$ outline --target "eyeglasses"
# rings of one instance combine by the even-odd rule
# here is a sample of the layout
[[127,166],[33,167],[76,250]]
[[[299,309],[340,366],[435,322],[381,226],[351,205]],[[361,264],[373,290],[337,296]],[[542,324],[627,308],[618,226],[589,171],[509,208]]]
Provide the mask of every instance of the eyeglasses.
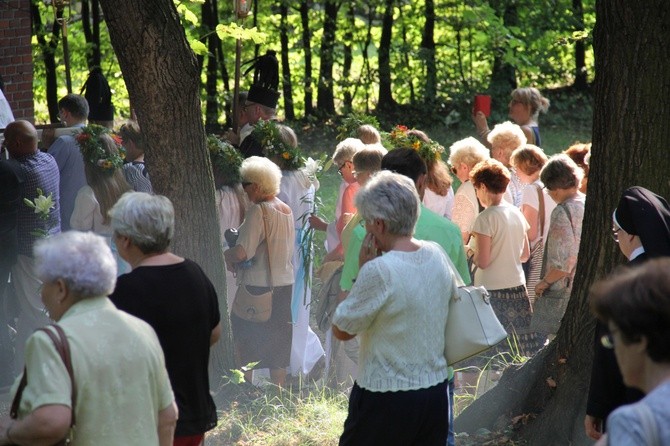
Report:
[[250,182],[244,182],[244,181],[241,183],[243,188],[245,188],[250,185],[254,183]]
[[618,243],[619,241],[618,234],[621,229],[622,228],[618,228],[616,229],[612,229],[611,236],[614,242]]
[[457,175],[457,173],[458,169],[454,166],[450,166],[451,173],[455,175]]
[[349,162],[347,161],[344,162],[339,166],[337,171],[339,175],[342,175],[342,170],[346,165]]

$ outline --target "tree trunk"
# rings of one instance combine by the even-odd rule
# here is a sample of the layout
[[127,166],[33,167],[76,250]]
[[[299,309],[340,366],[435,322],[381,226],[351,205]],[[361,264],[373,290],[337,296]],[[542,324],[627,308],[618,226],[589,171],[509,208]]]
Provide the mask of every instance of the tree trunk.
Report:
[[301,19],[302,31],[302,41],[304,56],[304,115],[309,116],[314,115],[312,81],[312,63],[311,40],[311,35],[309,19],[309,11],[311,7],[311,0],[301,0],[299,10]]
[[[667,180],[670,162],[665,150],[670,137],[670,108],[658,101],[670,95],[670,60],[667,56],[670,40],[667,25],[670,21],[670,4],[665,0],[637,2],[599,0],[596,4],[596,25],[594,33],[595,73],[592,163],[577,270],[570,302],[556,340],[520,369],[505,374],[497,386],[474,403],[457,419],[456,431],[473,431],[480,427],[508,425],[510,417],[526,413],[534,413],[538,416],[520,431],[519,437],[531,444],[554,445],[592,445],[592,441],[586,438],[583,425],[585,406],[589,386],[594,336],[594,320],[588,309],[588,292],[591,285],[625,260],[609,236],[612,212],[622,191],[633,185],[644,186],[666,197],[670,196],[670,185]],[[550,376],[557,383],[556,388],[550,388],[546,381]]]
[[[577,91],[584,91],[588,89],[588,73],[586,69],[585,52],[586,43],[584,38],[580,38],[575,41],[575,78],[573,86]],[[582,32],[585,30],[584,24],[583,7],[582,0],[572,0],[573,17],[576,24],[575,31]]]
[[89,71],[96,67],[100,67],[101,61],[100,34],[100,6],[98,0],[90,0],[82,0],[81,7],[82,26],[87,46],[86,53],[87,65]]
[[392,36],[394,17],[394,12],[395,0],[385,0],[385,9],[382,22],[382,29],[378,53],[379,73],[379,89],[378,108],[381,110],[393,110],[397,104],[393,98],[392,91],[392,86],[390,60],[390,48]]
[[215,31],[218,21],[218,13],[215,6],[211,0],[206,0],[201,7],[203,25],[207,33],[210,33],[207,38],[207,46],[208,50],[206,70],[206,77],[205,90],[206,94],[205,121],[206,128],[213,130],[218,127],[219,111],[219,101],[217,87],[218,79],[217,75],[218,63],[218,47],[220,43],[218,36]]
[[373,81],[373,71],[371,67],[368,53],[370,46],[372,43],[372,29],[377,7],[373,4],[368,4],[368,10],[366,32],[366,37],[361,46],[361,52],[363,59],[363,70],[367,75],[363,78],[367,79],[364,85],[365,95],[365,112],[366,114],[370,113],[370,93]]
[[[506,51],[504,44],[494,49],[494,61],[492,71],[490,89],[494,95],[502,97],[508,95],[509,92],[517,88],[516,71],[514,66],[506,62],[504,58]],[[506,28],[515,27],[519,26],[519,21],[516,2],[513,0],[496,0],[489,3],[500,12],[503,18],[503,23]]]
[[151,166],[152,183],[155,191],[170,198],[175,207],[176,225],[172,249],[177,254],[194,260],[201,266],[216,288],[222,317],[223,335],[212,351],[213,374],[212,378],[215,383],[234,366],[232,342],[227,314],[225,271],[221,247],[219,224],[215,205],[214,186],[200,106],[199,87],[199,73],[196,59],[189,47],[174,4],[171,0],[101,0],[110,35],[111,42],[116,54],[146,142],[146,163]]
[[282,87],[284,99],[284,110],[285,118],[290,121],[295,120],[295,114],[293,104],[291,73],[289,61],[288,13],[289,9],[286,1],[280,1],[280,38],[281,50],[282,72]]
[[354,2],[349,2],[347,9],[346,16],[347,22],[346,27],[346,31],[344,35],[344,55],[342,77],[344,85],[343,100],[343,114],[350,114],[353,110],[353,95],[351,89],[354,83],[351,77],[351,71],[353,60],[352,48],[353,46],[353,31],[355,28],[355,19]]
[[46,31],[42,22],[39,7],[36,1],[32,1],[30,6],[33,23],[33,32],[36,36],[41,53],[44,61],[46,77],[46,96],[49,115],[51,123],[58,122],[59,111],[58,106],[58,82],[56,70],[55,53],[59,41],[61,28],[57,22],[63,18],[62,9],[58,11],[51,32],[51,37],[47,42],[46,35]]
[[340,5],[339,1],[331,0],[325,0],[323,31],[321,45],[319,78],[317,92],[317,105],[318,113],[322,115],[335,115],[333,84],[333,75],[335,36],[337,27],[337,17]]
[[[422,58],[425,62],[426,66],[426,81],[424,93],[424,102],[429,104],[435,102],[437,95],[437,72],[435,54],[436,48],[434,38],[435,16],[435,5],[433,0],[425,0],[425,10],[424,14],[425,20],[421,44],[421,52]],[[460,55],[460,41],[459,43],[459,57]],[[460,39],[460,32],[458,36]]]

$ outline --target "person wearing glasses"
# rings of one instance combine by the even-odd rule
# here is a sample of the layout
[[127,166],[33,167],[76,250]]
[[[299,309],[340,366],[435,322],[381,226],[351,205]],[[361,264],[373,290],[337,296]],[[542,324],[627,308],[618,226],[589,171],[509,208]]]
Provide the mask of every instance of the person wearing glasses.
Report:
[[[624,191],[613,214],[612,237],[631,266],[639,265],[652,258],[670,256],[670,207],[664,198],[642,187],[634,186]],[[605,421],[610,413],[619,406],[639,400],[644,395],[624,382],[613,351],[601,346],[600,338],[608,332],[607,324],[597,323],[594,347],[594,356],[584,424],[587,435],[594,440],[599,439],[605,430]]]
[[354,175],[353,157],[359,151],[365,148],[365,144],[357,138],[347,138],[336,146],[332,159],[333,163],[337,168],[338,173],[342,177],[336,209],[336,221],[329,223],[316,215],[312,215],[309,220],[311,228],[327,232],[327,238],[326,245],[328,253],[324,259],[324,263],[328,261],[343,261],[343,247],[341,241],[341,234],[343,229],[356,212],[354,197],[360,186]]
[[578,189],[584,172],[566,155],[560,154],[551,157],[541,170],[540,178],[547,192],[556,205],[551,215],[540,277],[540,281],[535,285],[535,303],[531,330],[536,330],[544,338],[553,339],[559,327],[569,299],[577,262],[585,203],[585,197]]
[[650,260],[639,266],[619,271],[608,278],[597,283],[591,290],[591,309],[602,324],[606,324],[608,331],[601,339],[601,345],[613,351],[625,385],[641,390],[647,395],[636,403],[617,408],[607,418],[607,434],[601,436],[595,446],[617,446],[670,445],[670,274],[670,258],[665,257]]
[[477,197],[475,189],[469,179],[470,172],[476,164],[491,157],[488,149],[476,139],[472,137],[468,137],[452,144],[450,148],[450,155],[448,160],[452,173],[462,182],[455,194],[452,219],[460,228],[464,245],[469,242],[473,225],[476,218],[483,208]]

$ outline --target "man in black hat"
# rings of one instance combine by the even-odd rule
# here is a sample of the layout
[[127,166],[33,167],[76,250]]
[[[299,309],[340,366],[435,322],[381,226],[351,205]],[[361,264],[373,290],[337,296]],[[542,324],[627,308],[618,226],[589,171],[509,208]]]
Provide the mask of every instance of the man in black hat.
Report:
[[[253,127],[260,119],[267,120],[275,119],[277,105],[280,94],[278,90],[279,77],[278,76],[278,64],[275,51],[268,50],[265,55],[259,57],[251,61],[252,65],[247,72],[255,68],[254,77],[254,82],[249,90],[244,109],[248,121],[248,125]],[[264,156],[261,143],[251,133],[240,142],[240,150],[245,158],[252,156]],[[242,134],[250,133],[244,129],[239,132]]]
[[[631,266],[640,264],[651,258],[665,256],[670,256],[670,207],[665,199],[642,187],[635,186],[624,191],[613,214],[613,222],[612,237],[618,244],[621,251],[627,258]],[[613,350],[602,347],[600,340],[602,336],[608,334],[608,327],[599,322],[596,327],[596,335],[591,379],[585,421],[586,434],[593,439],[599,439],[604,431],[604,422],[612,411],[621,405],[633,403],[644,396],[639,390],[625,387]]]

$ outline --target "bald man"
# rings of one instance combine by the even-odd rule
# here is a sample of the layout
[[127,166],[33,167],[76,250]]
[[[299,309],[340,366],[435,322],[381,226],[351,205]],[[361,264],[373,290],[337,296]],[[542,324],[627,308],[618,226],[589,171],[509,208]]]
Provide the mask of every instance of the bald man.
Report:
[[9,124],[5,131],[5,143],[10,157],[17,165],[24,180],[19,189],[20,203],[25,199],[34,200],[38,195],[37,188],[46,196],[52,195],[54,203],[47,220],[43,220],[29,207],[23,204],[19,206],[17,220],[18,258],[11,272],[20,310],[17,326],[15,374],[23,369],[23,354],[25,341],[33,331],[49,322],[43,311],[44,306],[39,291],[41,283],[34,274],[33,246],[40,236],[32,234],[38,229],[47,230],[50,235],[60,233],[59,188],[59,171],[55,159],[50,155],[39,151],[37,147],[38,137],[34,126],[28,121],[18,120]]

